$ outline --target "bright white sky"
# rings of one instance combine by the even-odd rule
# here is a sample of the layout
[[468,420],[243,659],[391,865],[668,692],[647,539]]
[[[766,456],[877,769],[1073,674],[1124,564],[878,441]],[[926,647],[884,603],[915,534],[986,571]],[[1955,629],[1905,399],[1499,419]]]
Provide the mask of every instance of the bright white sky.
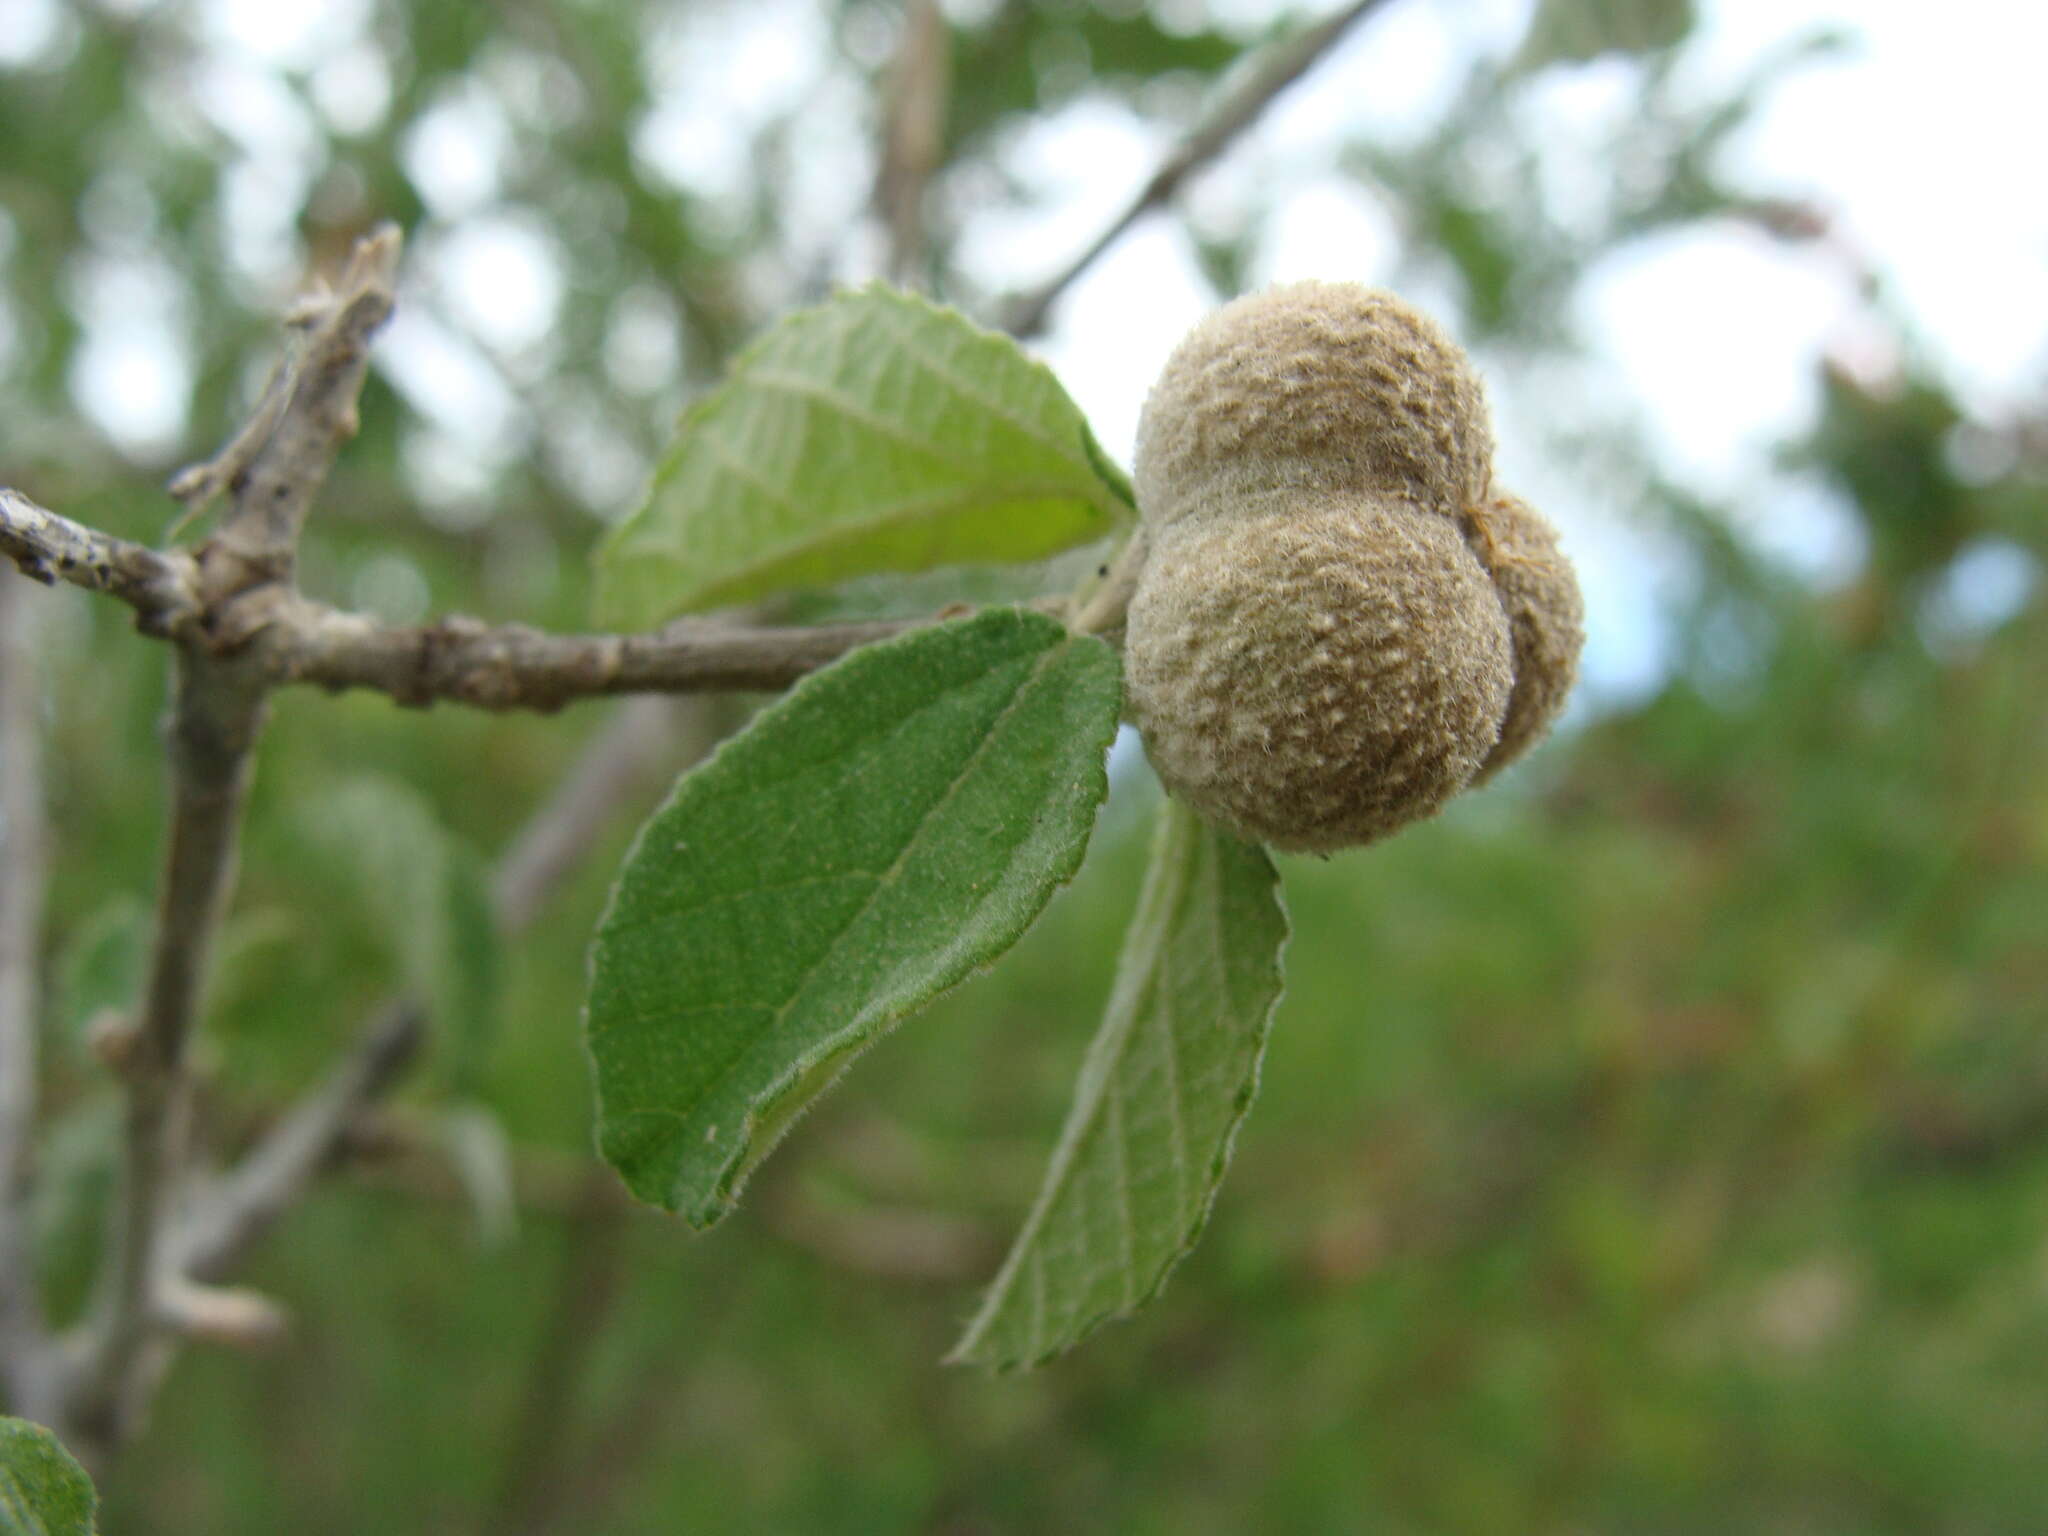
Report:
[[[1724,170],[1755,192],[1807,199],[1825,210],[1937,362],[1987,420],[2038,399],[2048,375],[2048,205],[2040,159],[2048,138],[2048,4],[2005,0],[1701,0],[1703,23],[1678,68],[1681,85],[1703,99],[1727,88],[1773,50],[1821,25],[1855,38],[1851,52],[1793,74],[1734,145]],[[1655,683],[1666,598],[1684,574],[1655,536],[1560,456],[1551,433],[1618,413],[1639,418],[1669,471],[1725,501],[1759,545],[1821,582],[1852,571],[1859,552],[1844,511],[1772,470],[1771,445],[1811,420],[1820,354],[1882,365],[1888,344],[1841,259],[1727,225],[1645,241],[1585,274],[1574,315],[1591,361],[1568,378],[1535,377],[1515,359],[1485,357],[1502,444],[1501,474],[1559,521],[1588,588],[1590,692],[1613,699]],[[568,274],[544,231],[498,201],[510,136],[501,94],[526,118],[548,111],[554,84],[540,66],[446,98],[410,134],[405,161],[437,223],[412,245],[415,287],[378,360],[427,421],[408,446],[423,497],[451,515],[529,430],[514,390],[546,378],[551,328]],[[1390,212],[1336,163],[1347,140],[1399,149],[1447,111],[1472,59],[1516,46],[1532,0],[1392,0],[1188,193],[1195,216],[1223,225],[1254,195],[1278,199],[1253,275],[1260,282],[1314,276],[1402,282],[1455,325],[1454,301],[1402,263],[1402,234]],[[792,155],[799,239],[829,251],[857,221],[872,172],[861,104],[845,77],[823,74],[827,37],[812,0],[681,6],[656,34],[657,110],[634,136],[649,171],[703,196],[746,183],[746,130],[792,102],[806,107]],[[369,0],[197,0],[213,47],[192,107],[239,155],[229,183],[229,247],[243,281],[281,296],[297,278],[290,224],[311,174],[316,112],[344,136],[378,122],[390,95],[381,58],[361,41]],[[119,442],[142,454],[183,444],[188,377],[178,293],[148,256],[149,194],[114,175],[88,193],[87,217],[107,257],[77,276],[75,306],[91,325],[73,394]],[[1214,300],[1173,222],[1157,218],[1133,231],[1059,305],[1041,348],[1115,453],[1127,459],[1143,395],[1172,344]],[[1013,147],[1012,168],[1035,198],[1029,209],[988,208],[966,227],[964,267],[989,292],[1023,287],[1063,265],[1139,186],[1166,143],[1121,107],[1086,101],[1028,131]],[[1519,100],[1554,208],[1599,201],[1612,135],[1629,131],[1631,63],[1612,59],[1550,71]],[[641,469],[598,419],[558,428],[557,460],[575,464],[593,507],[623,506]],[[613,374],[657,391],[676,354],[646,341],[665,321],[658,294],[620,296]],[[78,23],[59,0],[8,0],[0,64],[48,55]],[[1994,617],[2023,598],[2035,574],[2021,556],[1993,550],[1976,558],[1957,611]],[[765,261],[754,276],[766,301],[782,302],[796,273]],[[1222,13],[1253,26],[1282,7],[1273,0],[1227,0]],[[865,278],[865,251],[840,262],[839,276]],[[8,315],[0,308],[0,369],[6,364]],[[886,10],[870,43],[887,54]]]

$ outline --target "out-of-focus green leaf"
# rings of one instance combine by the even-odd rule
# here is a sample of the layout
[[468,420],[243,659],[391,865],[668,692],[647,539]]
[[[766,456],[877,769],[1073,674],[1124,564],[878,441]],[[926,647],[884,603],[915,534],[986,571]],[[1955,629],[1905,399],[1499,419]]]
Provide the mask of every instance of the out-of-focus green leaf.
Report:
[[19,1418],[0,1417],[0,1536],[88,1536],[94,1529],[98,1497],[86,1473],[46,1428]]
[[93,1021],[104,1012],[129,1010],[137,1004],[146,971],[150,933],[150,908],[139,898],[128,895],[115,898],[74,930],[60,950],[55,967],[55,1012],[70,1040],[82,1042]]
[[1966,419],[1958,405],[1933,380],[1917,370],[1876,389],[1860,382],[1843,367],[1824,366],[1820,371],[1821,414],[1810,439],[1785,452],[1787,463],[1817,472],[1855,500],[1871,536],[1875,561],[1890,575],[1905,581],[1923,576],[1950,560],[1971,536],[1985,531],[1985,499],[1979,489],[1958,479],[1944,448]]
[[953,91],[947,137],[953,155],[969,152],[980,137],[1010,117],[1042,110],[1083,89],[1134,93],[1146,83],[1173,74],[1213,80],[1245,52],[1243,40],[1213,28],[1174,29],[1162,24],[1151,8],[1135,7],[1125,13],[1094,5],[1076,8],[1007,4],[984,26],[955,31],[955,78],[973,82],[973,89]]
[[113,1087],[104,1087],[73,1105],[47,1126],[37,1145],[36,1176],[31,1190],[30,1221],[38,1272],[46,1306],[54,1320],[66,1318],[84,1300],[103,1247],[109,1206],[117,1182],[123,1120],[122,1097]]
[[275,983],[275,962],[289,965],[292,946],[304,942],[307,926],[299,912],[272,905],[233,914],[222,922],[209,984],[209,1008],[218,1015],[246,1005]]
[[487,1249],[500,1248],[515,1235],[519,1226],[511,1144],[499,1119],[483,1104],[470,1103],[453,1107],[440,1119],[440,1132],[452,1164],[470,1203],[478,1242]]
[[1119,669],[1112,651],[1041,616],[1010,610],[985,613],[863,649],[807,680],[687,777],[639,834],[594,942],[586,1031],[599,1089],[601,1150],[638,1196],[708,1226],[730,1209],[742,1180],[804,1107],[885,1030],[1009,948],[1078,866],[1106,786],[1105,757],[1119,713]]
[[1611,53],[1645,53],[1670,47],[1684,40],[1697,20],[1693,0],[1543,0],[1532,19],[1517,62],[1521,68],[1532,70],[1556,63],[1586,61]]
[[446,1044],[445,1074],[455,1092],[473,1092],[496,1029],[502,973],[502,946],[493,919],[482,858],[447,832],[426,801],[405,785],[378,776],[360,776],[308,799],[303,815],[309,838],[351,880],[357,913],[388,948],[405,986],[420,994]]
[[1257,1083],[1271,1018],[1282,988],[1280,956],[1288,932],[1274,868],[1265,852],[1210,829],[1177,803],[1167,801],[1106,1014],[1083,1066],[1070,1112],[1037,1200],[979,1312],[950,1358],[1003,1367],[1035,1364],[1071,1346],[1101,1322],[1134,1310],[1156,1295],[1205,1222]]
[[486,860],[473,846],[451,836],[446,846],[445,896],[447,919],[446,958],[432,1004],[448,1021],[450,1050],[449,1077],[459,1092],[473,1093],[480,1087],[498,1031],[504,982],[504,948],[490,889],[490,871]]
[[1081,413],[1048,370],[1006,338],[924,300],[876,285],[789,316],[741,353],[727,380],[688,409],[642,506],[608,537],[598,555],[598,607],[603,623],[626,627],[879,571],[914,571],[961,563],[1031,561],[1102,536],[1129,512],[1128,492],[1097,446]]

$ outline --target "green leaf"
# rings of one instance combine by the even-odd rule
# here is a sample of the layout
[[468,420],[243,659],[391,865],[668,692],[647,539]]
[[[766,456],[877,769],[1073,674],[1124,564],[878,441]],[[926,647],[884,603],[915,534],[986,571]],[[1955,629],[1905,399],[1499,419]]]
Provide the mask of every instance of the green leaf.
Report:
[[682,782],[639,834],[594,941],[586,1029],[599,1091],[601,1151],[637,1195],[706,1227],[729,1211],[744,1178],[800,1111],[884,1031],[1008,949],[1078,866],[1106,786],[1105,759],[1120,705],[1119,663],[1108,648],[1037,614],[1003,609],[919,631],[856,652],[804,681]]
[[144,901],[125,895],[100,908],[71,934],[59,952],[55,967],[55,1013],[63,1021],[65,1038],[83,1045],[94,1021],[105,1012],[125,1013],[136,1006],[146,974],[151,933],[151,910]]
[[518,1214],[512,1144],[499,1118],[480,1102],[457,1105],[440,1118],[440,1135],[458,1180],[468,1198],[478,1243],[487,1250],[500,1249],[518,1233]]
[[0,1417],[0,1536],[89,1536],[95,1529],[97,1495],[86,1473],[45,1427],[18,1418]]
[[[90,1052],[92,1030],[106,1015],[129,1016],[138,1004],[146,978],[154,924],[150,905],[131,895],[117,897],[96,911],[68,935],[55,960],[52,1013],[59,1024],[59,1038],[82,1058]],[[210,1012],[229,1012],[260,978],[262,953],[297,939],[301,927],[294,915],[273,907],[235,912],[222,922],[207,982]]]
[[292,968],[295,950],[309,942],[307,915],[300,910],[271,905],[235,912],[221,923],[208,984],[209,1012],[224,1016],[241,1009],[267,1010],[274,1001],[279,970]]
[[444,956],[428,994],[436,1017],[441,1019],[450,1050],[447,1074],[452,1090],[464,1096],[479,1092],[503,1014],[504,946],[492,894],[488,863],[471,844],[450,836],[447,842],[444,894],[447,922]]
[[1235,1133],[1254,1096],[1270,1021],[1282,989],[1280,957],[1288,929],[1274,869],[1264,850],[1217,833],[1171,800],[1165,805],[1142,895],[1124,946],[1109,1005],[1081,1072],[1072,1106],[1036,1202],[974,1320],[949,1358],[1007,1368],[1038,1363],[1070,1347],[1101,1322],[1130,1313],[1156,1295],[1200,1234],[1231,1153]]
[[421,996],[446,1045],[445,1073],[454,1092],[473,1093],[497,1028],[502,974],[502,942],[495,927],[484,861],[445,829],[428,803],[405,784],[366,774],[334,785],[308,800],[304,814],[310,840],[354,887],[355,909],[388,950],[405,986]]
[[67,1318],[73,1303],[82,1304],[101,1258],[117,1181],[125,1109],[121,1095],[110,1088],[100,1088],[53,1118],[38,1140],[36,1171],[29,1209],[38,1273],[51,1319]]
[[1131,15],[1093,4],[1082,6],[995,6],[973,25],[955,25],[953,39],[955,79],[973,81],[972,91],[954,91],[948,110],[949,160],[985,150],[985,136],[1014,117],[1049,112],[1080,92],[1113,92],[1126,99],[1140,99],[1143,88],[1165,78],[1212,80],[1243,56],[1244,40],[1219,28],[1167,24],[1143,7],[1131,7]]
[[1669,48],[1685,40],[1697,20],[1693,0],[1541,0],[1526,34],[1516,64],[1521,70],[1535,70],[1552,64],[1584,62],[1612,53],[1642,54]]
[[632,629],[670,617],[881,571],[919,571],[950,564],[1028,562],[1101,537],[1129,515],[1129,489],[1052,373],[1008,339],[920,298],[875,285],[791,315],[741,353],[728,379],[688,409],[643,503],[599,549],[597,607],[603,623]]

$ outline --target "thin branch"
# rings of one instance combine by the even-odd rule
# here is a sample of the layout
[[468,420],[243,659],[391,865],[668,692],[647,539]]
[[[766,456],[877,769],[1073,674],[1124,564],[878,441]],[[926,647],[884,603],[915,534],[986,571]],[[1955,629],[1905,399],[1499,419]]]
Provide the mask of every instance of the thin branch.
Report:
[[41,507],[14,490],[0,486],[0,554],[14,561],[22,573],[49,586],[60,580],[94,591],[108,593],[136,609],[138,626],[156,635],[169,635],[201,613],[194,563],[184,554],[161,554],[147,547],[88,528]]
[[284,1306],[254,1290],[201,1285],[174,1273],[160,1286],[156,1299],[159,1326],[181,1339],[196,1340],[243,1350],[261,1350],[274,1346],[288,1333],[290,1317]]
[[40,1306],[29,1226],[29,1170],[36,1110],[37,1060],[38,956],[48,861],[36,688],[29,649],[31,616],[23,587],[0,584],[0,1387],[16,1413],[47,1415],[54,1361]]
[[396,226],[386,224],[357,243],[332,299],[317,298],[288,316],[288,323],[309,333],[284,386],[286,401],[259,447],[252,448],[240,434],[211,465],[186,470],[177,479],[181,486],[194,479],[222,480],[233,496],[233,508],[222,531],[224,541],[240,544],[261,562],[286,561],[286,576],[301,526],[339,450],[358,430],[357,403],[365,379],[370,341],[392,313],[401,236]]
[[[350,1137],[417,1053],[425,1019],[413,1004],[392,1004],[345,1061],[255,1146],[236,1169],[195,1205],[178,1246],[182,1274],[217,1282],[296,1201],[320,1171],[347,1151]],[[569,1443],[558,1431],[564,1408],[604,1327],[617,1286],[621,1224],[628,1212],[611,1177],[585,1168],[571,1215],[574,1228],[542,1341],[508,1443],[515,1449],[506,1459],[488,1530],[541,1530],[559,1507]],[[710,746],[712,736],[706,703],[645,696],[631,700],[591,742],[558,789],[515,838],[499,863],[492,887],[499,928],[510,935],[528,926],[570,869],[641,781],[678,756],[694,759]]]
[[371,688],[412,706],[446,699],[481,708],[552,711],[578,699],[652,692],[778,691],[856,648],[932,621],[901,620],[785,628],[749,626],[714,620],[683,620],[651,633],[558,635],[516,624],[492,626],[458,616],[417,628],[387,628],[372,620],[295,598],[277,604],[251,642],[252,651],[276,683],[312,683],[330,689]]
[[949,31],[937,0],[907,0],[889,84],[880,169],[875,190],[875,205],[887,231],[888,243],[885,271],[897,284],[914,285],[925,249],[924,201],[927,189],[942,160],[951,71]]
[[325,1079],[266,1134],[239,1164],[193,1203],[173,1245],[176,1271],[195,1280],[214,1284],[224,1280],[251,1247],[271,1229],[333,1157],[365,1109],[383,1096],[417,1056],[424,1037],[425,1016],[417,1004],[398,1000],[374,1017],[354,1048],[334,1066]]
[[[445,700],[488,709],[553,711],[575,700],[644,693],[777,691],[859,647],[950,616],[813,626],[762,626],[689,618],[647,633],[557,635],[520,624],[492,625],[457,615],[423,626],[396,627],[317,602],[269,579],[205,600],[189,556],[160,554],[72,522],[10,491],[0,490],[0,549],[28,567],[52,570],[136,606],[144,631],[184,639],[213,659],[236,662],[252,687],[310,684],[333,690],[367,687],[414,707]],[[60,549],[92,550],[97,563],[75,565],[73,577],[56,565]],[[218,539],[200,550],[209,571],[227,558]],[[120,579],[99,580],[94,573],[116,569]]]
[[1149,540],[1142,526],[1125,544],[1113,563],[1102,571],[1098,580],[1091,588],[1077,595],[1073,603],[1069,625],[1077,634],[1098,636],[1120,645],[1127,620],[1128,610],[1149,552]]
[[1056,276],[1013,303],[1005,319],[1006,328],[1016,336],[1033,336],[1043,328],[1051,305],[1140,219],[1171,201],[1187,178],[1214,159],[1259,118],[1274,99],[1317,64],[1352,26],[1380,8],[1387,0],[1356,0],[1273,48],[1259,62],[1256,68],[1180,143],[1168,153],[1138,193],[1090,245]]
[[[100,1299],[82,1346],[72,1429],[84,1454],[103,1464],[134,1433],[168,1355],[159,1296],[171,1273],[165,1238],[169,1203],[184,1170],[191,1084],[186,1064],[211,948],[232,884],[253,748],[264,723],[269,679],[252,656],[225,653],[187,637],[178,646],[167,745],[171,785],[170,824],[149,970],[124,1067],[127,1096],[120,1191]],[[233,497],[220,532],[197,551],[197,587],[205,609],[218,612],[289,583],[300,525],[339,448],[356,430],[356,401],[365,379],[369,339],[392,309],[399,237],[388,225],[359,243],[337,293],[293,319],[309,333],[282,385],[283,408],[260,405],[261,441],[241,432],[212,464],[179,477],[188,490],[218,479]]]
[[167,492],[186,507],[185,518],[195,517],[244,475],[273,435],[291,401],[306,343],[305,334],[326,317],[327,303],[325,294],[301,302],[284,318],[287,327],[298,334],[289,339],[286,350],[275,360],[262,392],[247,421],[213,459],[186,467],[169,481]]
[[159,890],[150,965],[138,1014],[121,1056],[127,1094],[121,1186],[101,1302],[88,1351],[78,1430],[87,1452],[102,1462],[131,1434],[160,1365],[152,1348],[162,1263],[159,1240],[169,1197],[184,1161],[190,1087],[185,1062],[211,946],[231,886],[251,751],[263,720],[261,680],[181,648],[175,668],[174,699],[167,745],[172,781],[170,833]]

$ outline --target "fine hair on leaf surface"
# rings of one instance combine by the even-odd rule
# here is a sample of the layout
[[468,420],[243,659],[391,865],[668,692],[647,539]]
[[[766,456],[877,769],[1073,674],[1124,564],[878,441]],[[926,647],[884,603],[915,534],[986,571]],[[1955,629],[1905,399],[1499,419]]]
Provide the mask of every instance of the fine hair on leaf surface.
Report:
[[1107,785],[1105,762],[1121,699],[1115,657],[1108,647],[1030,612],[999,609],[869,646],[806,680],[683,780],[635,841],[593,945],[585,1035],[597,1075],[600,1149],[639,1197],[707,1226],[727,1213],[751,1167],[855,1054],[896,1023],[1007,950],[1078,867]]
[[46,1427],[18,1418],[0,1416],[0,1536],[91,1536],[96,1529],[97,1493],[84,1470]]

